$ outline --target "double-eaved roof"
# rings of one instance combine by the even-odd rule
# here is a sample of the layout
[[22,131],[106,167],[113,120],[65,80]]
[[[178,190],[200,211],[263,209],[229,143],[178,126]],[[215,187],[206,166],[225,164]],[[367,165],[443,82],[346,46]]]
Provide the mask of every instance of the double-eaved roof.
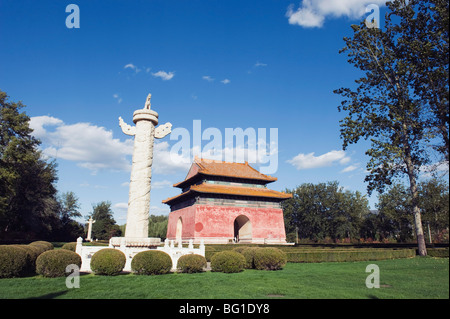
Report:
[[196,157],[187,176],[184,181],[177,183],[172,186],[176,187],[183,188],[192,184],[206,176],[222,177],[229,178],[251,180],[265,184],[276,181],[278,178],[267,175],[261,173],[249,165],[248,162],[242,163],[227,162],[214,160],[202,159]]
[[162,202],[170,205],[196,193],[209,194],[215,194],[239,196],[271,198],[281,200],[288,199],[293,195],[268,189],[264,187],[250,187],[237,184],[235,185],[211,184],[203,182],[202,181],[209,178],[215,178],[219,177],[223,180],[254,182],[255,184],[264,185],[277,180],[277,178],[267,175],[261,173],[249,165],[248,162],[242,163],[238,163],[210,160],[196,158],[190,169],[184,181],[174,184],[173,187],[178,187],[183,189],[183,193],[162,201]]

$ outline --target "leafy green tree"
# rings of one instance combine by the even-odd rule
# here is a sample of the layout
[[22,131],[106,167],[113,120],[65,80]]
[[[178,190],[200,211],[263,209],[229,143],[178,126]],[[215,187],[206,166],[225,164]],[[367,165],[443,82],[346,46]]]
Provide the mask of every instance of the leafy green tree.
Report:
[[[415,225],[413,217],[410,213],[412,204],[411,195],[407,187],[401,184],[397,183],[389,188],[384,194],[380,194],[378,198],[379,201],[377,205],[378,211],[378,220],[377,222],[378,232],[381,238],[387,238],[391,237],[401,242],[407,241],[413,238]],[[424,223],[429,224],[432,236],[439,240],[443,239],[438,237],[447,231],[449,223],[449,197],[448,182],[433,178],[429,180],[422,181],[418,184],[419,194],[419,204],[420,205]]]
[[410,213],[412,204],[410,193],[404,185],[396,183],[386,192],[378,196],[378,205],[377,203],[379,222],[378,226],[381,238],[394,238],[400,242],[405,242],[413,239],[414,230],[413,229],[413,217]]
[[287,231],[289,233],[296,229],[299,234],[299,238],[308,238],[316,241],[326,237],[328,233],[325,210],[322,204],[324,200],[323,197],[324,193],[322,190],[327,186],[323,184],[318,185],[310,184],[302,184],[302,185],[292,190],[286,190],[287,193],[291,193],[293,197],[282,202],[283,211],[285,216]]
[[103,201],[94,205],[93,204],[93,209],[92,218],[96,221],[92,227],[92,237],[98,239],[103,240],[107,240],[113,237],[117,236],[121,236],[122,232],[113,217],[113,213],[111,209],[111,203],[108,201]]
[[315,184],[307,183],[299,186],[293,190],[285,190],[289,193],[293,194],[293,198],[283,201],[282,205],[285,217],[286,233],[289,235],[298,230],[299,238],[305,238],[317,241],[329,237],[335,240],[346,238],[359,238],[363,219],[369,212],[368,205],[368,201],[365,196],[358,192],[353,193],[340,187],[337,182],[330,182]]
[[440,179],[432,178],[432,179],[420,182],[419,184],[420,206],[422,210],[423,220],[429,226],[432,236],[439,240],[443,239],[438,237],[446,231],[448,237],[449,219],[449,187],[448,182]]
[[411,85],[416,96],[420,98],[422,105],[427,112],[430,130],[431,134],[441,140],[434,147],[448,163],[449,159],[449,102],[448,98],[449,84],[449,2],[445,0],[410,0],[406,6],[404,1],[395,1],[390,4],[390,12],[387,17],[391,25],[391,15],[394,20],[399,20],[398,24],[392,24],[393,36],[397,38],[397,43],[401,57],[407,67],[411,69],[413,74]]
[[65,241],[73,241],[80,236],[82,236],[84,232],[82,225],[74,220],[73,218],[82,217],[82,216],[79,210],[80,209],[78,201],[78,197],[72,192],[68,192],[61,194],[58,199],[59,207],[58,211],[59,213],[59,219],[58,240]]
[[376,211],[370,211],[363,219],[361,225],[360,232],[361,238],[367,239],[371,238],[372,239],[378,240],[380,239],[379,234],[379,232],[381,228],[380,223],[379,213]]
[[81,213],[79,212],[80,206],[79,208],[78,198],[72,191],[61,194],[59,201],[61,206],[60,211],[60,219],[63,224],[69,222],[72,218],[77,217],[82,217]]
[[[354,37],[344,39],[346,46],[339,52],[348,54],[350,63],[362,71],[364,75],[355,81],[357,85],[356,89],[342,88],[334,91],[344,97],[338,110],[349,113],[341,122],[341,135],[344,149],[362,139],[370,140],[371,146],[366,152],[370,159],[367,165],[368,174],[366,178],[369,195],[374,189],[382,193],[387,185],[391,185],[395,179],[407,175],[409,182],[409,192],[411,196],[411,211],[414,217],[416,236],[420,255],[426,255],[426,251],[419,200],[417,180],[421,168],[430,163],[430,146],[436,137],[436,132],[443,132],[444,145],[446,136],[448,149],[448,94],[445,99],[441,87],[428,97],[427,90],[420,89],[421,85],[430,88],[436,83],[430,83],[439,73],[448,72],[448,59],[432,59],[436,54],[420,49],[417,43],[411,47],[414,37],[426,34],[418,31],[426,25],[428,30],[435,33],[422,41],[435,45],[438,51],[441,46],[444,52],[448,52],[448,34],[446,40],[443,27],[448,24],[448,13],[445,15],[441,7],[448,9],[448,5],[436,0],[426,0],[427,6],[421,5],[419,1],[396,0],[387,3],[388,9],[384,30],[377,28],[366,28],[364,21],[359,25],[353,25]],[[433,14],[433,8],[437,3],[440,7],[438,14]],[[435,20],[432,25],[426,18],[432,15]],[[415,28],[407,27],[409,23],[415,23]],[[427,66],[423,66],[424,61],[431,61]],[[446,118],[447,123],[437,127]],[[416,61],[415,55],[420,56],[420,62]],[[423,77],[428,71],[429,77]],[[437,102],[438,97],[444,99]],[[417,15],[418,10],[423,13]]]
[[148,236],[150,237],[154,237],[161,238],[161,240],[165,240],[166,239],[167,231],[168,220],[168,216],[162,215],[150,215],[149,219]]
[[41,153],[37,148],[41,142],[31,135],[32,130],[29,126],[29,116],[19,110],[26,106],[21,103],[10,102],[5,92],[0,91],[0,228],[0,236],[11,238],[48,238],[59,222],[56,212],[58,207],[56,196],[57,191],[54,185],[57,180],[56,163],[43,160]]
[[332,224],[331,229],[332,238],[359,238],[363,220],[370,213],[369,206],[369,202],[366,197],[357,191],[354,193],[348,191],[337,190],[335,193],[335,199],[334,201],[338,206],[334,209],[337,211],[330,218]]

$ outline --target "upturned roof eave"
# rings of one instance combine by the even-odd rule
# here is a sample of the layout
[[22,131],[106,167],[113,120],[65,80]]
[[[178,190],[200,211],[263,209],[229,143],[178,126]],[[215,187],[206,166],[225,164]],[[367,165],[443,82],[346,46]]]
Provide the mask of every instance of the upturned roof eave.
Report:
[[189,178],[177,183],[173,184],[173,187],[182,188],[187,187],[185,186],[192,185],[196,180],[200,180],[203,177],[211,176],[218,177],[233,178],[243,180],[252,180],[265,182],[265,184],[268,184],[277,181],[276,177],[261,178],[243,177],[237,176],[233,176],[222,174],[217,174],[201,172],[197,172],[197,173]]
[[[245,197],[266,198],[270,198],[281,201],[292,198],[292,194],[285,193],[272,190],[268,191],[250,188],[246,188],[236,187],[234,189],[235,191],[239,188],[240,191],[243,191],[243,193],[238,192],[230,192],[230,190],[226,191],[225,187],[220,192],[220,187],[212,190],[197,187],[201,185],[194,185],[185,192],[175,196],[166,199],[162,201],[162,203],[170,205],[171,203],[189,195],[197,193],[202,194],[212,194],[233,196],[242,197],[247,196]],[[258,194],[251,194],[252,191]]]

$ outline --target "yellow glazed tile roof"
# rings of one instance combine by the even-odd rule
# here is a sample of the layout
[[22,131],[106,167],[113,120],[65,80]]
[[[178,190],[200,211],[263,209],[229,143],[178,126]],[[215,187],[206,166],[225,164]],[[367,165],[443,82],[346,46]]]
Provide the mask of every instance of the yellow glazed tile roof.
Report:
[[213,176],[217,176],[226,177],[248,179],[259,180],[263,181],[272,182],[277,180],[278,178],[267,175],[261,173],[249,165],[248,162],[243,163],[239,163],[220,161],[204,159],[200,159],[196,157],[194,165],[198,165],[199,169],[196,174],[185,180],[181,182],[175,184],[172,186],[177,187],[184,183],[198,174]]
[[162,201],[162,202],[167,204],[172,201],[176,199],[187,195],[194,192],[201,193],[232,195],[270,198],[285,199],[291,198],[293,194],[289,194],[265,188],[264,188],[233,186],[226,185],[208,184],[203,183],[198,185],[193,185],[185,192]]

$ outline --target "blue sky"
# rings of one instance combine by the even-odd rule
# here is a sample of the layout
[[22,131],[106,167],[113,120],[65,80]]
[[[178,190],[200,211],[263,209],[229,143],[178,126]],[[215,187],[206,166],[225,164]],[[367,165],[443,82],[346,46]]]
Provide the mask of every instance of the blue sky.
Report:
[[[57,185],[59,192],[74,191],[80,200],[82,214],[86,217],[92,210],[92,204],[105,200],[111,201],[116,221],[120,224],[125,223],[133,139],[122,133],[118,123],[119,115],[130,125],[134,110],[142,108],[148,93],[152,93],[152,108],[159,113],[160,125],[170,121],[174,128],[184,128],[192,133],[194,120],[201,120],[202,130],[213,126],[224,134],[226,128],[278,128],[278,168],[272,175],[279,179],[269,187],[278,190],[291,189],[303,183],[316,183],[336,180],[347,189],[366,193],[365,166],[368,159],[364,154],[366,145],[360,143],[342,152],[338,121],[345,116],[336,109],[341,100],[332,90],[351,85],[361,75],[337,52],[344,46],[343,37],[351,35],[351,26],[364,18],[365,7],[370,3],[380,3],[382,17],[384,9],[380,1],[350,0],[280,1],[135,1],[46,1],[0,0],[0,89],[7,92],[11,100],[24,102],[37,137],[42,140],[42,151],[57,161],[59,181]],[[171,185],[184,179],[190,165],[170,162],[169,150],[177,142],[166,137],[156,141],[151,200],[151,214],[168,214],[169,208],[160,201],[180,192]],[[80,11],[80,28],[67,28],[65,8],[72,3],[77,4]],[[375,208],[376,194],[370,198],[371,208]]]

